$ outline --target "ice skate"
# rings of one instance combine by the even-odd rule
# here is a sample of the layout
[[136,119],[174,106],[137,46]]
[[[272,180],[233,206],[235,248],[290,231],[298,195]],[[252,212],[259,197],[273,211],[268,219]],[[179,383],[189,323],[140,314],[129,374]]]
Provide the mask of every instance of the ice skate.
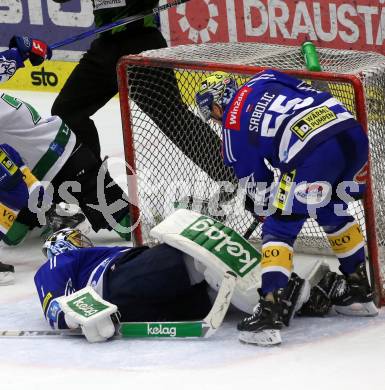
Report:
[[88,234],[91,230],[91,226],[87,219],[78,206],[74,205],[67,204],[62,202],[56,205],[53,205],[50,209],[46,214],[47,223],[47,227],[41,235],[47,236],[59,230],[66,228],[75,228],[79,230],[84,234]]
[[239,335],[239,340],[246,343],[255,344],[261,346],[268,346],[277,345],[282,342],[280,330],[284,325],[289,326],[290,321],[296,311],[308,297],[309,292],[309,288],[304,279],[293,273],[286,287],[275,291],[266,297],[261,297],[259,302],[255,309],[254,313],[250,316],[241,321],[238,325]]
[[365,263],[361,263],[357,267],[355,272],[338,279],[339,283],[335,287],[332,297],[332,302],[337,313],[350,316],[374,316],[378,315],[378,310],[373,301],[373,292],[368,280]]
[[14,266],[12,265],[5,264],[1,262],[0,263],[0,286],[8,285],[13,284],[15,279],[14,272]]

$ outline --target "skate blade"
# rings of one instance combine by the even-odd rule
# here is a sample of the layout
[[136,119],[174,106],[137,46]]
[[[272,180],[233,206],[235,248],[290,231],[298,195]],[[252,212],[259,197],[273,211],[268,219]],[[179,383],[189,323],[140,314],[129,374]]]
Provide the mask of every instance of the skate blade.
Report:
[[292,314],[291,318],[293,318],[296,312],[301,308],[303,304],[309,300],[310,296],[311,285],[308,280],[304,280],[304,282],[299,293],[299,295],[294,309]]
[[266,347],[271,346],[278,345],[282,343],[281,335],[280,334],[280,330],[272,329],[268,330],[263,330],[259,332],[253,332],[241,331],[239,334],[239,340],[244,343],[250,344],[254,344],[260,346]]
[[374,303],[372,302],[368,302],[366,303],[355,303],[351,305],[347,306],[334,306],[335,311],[339,314],[350,316],[373,317],[378,315],[378,310]]
[[15,279],[14,272],[0,272],[0,286],[5,286],[14,284]]

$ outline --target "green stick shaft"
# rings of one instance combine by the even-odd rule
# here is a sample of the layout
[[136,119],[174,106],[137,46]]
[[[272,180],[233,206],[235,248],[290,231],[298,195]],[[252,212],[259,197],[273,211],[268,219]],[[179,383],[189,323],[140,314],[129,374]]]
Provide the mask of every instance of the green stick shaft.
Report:
[[[212,308],[206,318],[200,321],[172,322],[147,322],[121,323],[117,325],[117,329],[114,338],[120,339],[139,338],[189,338],[194,338],[209,337],[214,334],[221,324],[230,304],[237,278],[235,274],[228,272],[225,275]],[[64,337],[83,336],[79,328],[75,330],[8,330],[0,331],[0,337]]]

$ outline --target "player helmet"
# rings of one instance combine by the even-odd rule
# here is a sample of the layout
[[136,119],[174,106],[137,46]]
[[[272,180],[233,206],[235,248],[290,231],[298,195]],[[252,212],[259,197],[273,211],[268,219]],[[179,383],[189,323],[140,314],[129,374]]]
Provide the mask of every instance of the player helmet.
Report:
[[65,228],[58,231],[49,236],[43,245],[42,250],[44,255],[48,258],[58,255],[67,251],[73,250],[75,249],[93,247],[93,245],[89,238],[84,235],[80,230],[76,229],[69,228]]
[[204,120],[206,121],[210,120],[213,104],[216,103],[224,109],[238,90],[237,81],[229,74],[221,71],[217,71],[201,81],[199,90],[196,94],[196,102],[200,112]]

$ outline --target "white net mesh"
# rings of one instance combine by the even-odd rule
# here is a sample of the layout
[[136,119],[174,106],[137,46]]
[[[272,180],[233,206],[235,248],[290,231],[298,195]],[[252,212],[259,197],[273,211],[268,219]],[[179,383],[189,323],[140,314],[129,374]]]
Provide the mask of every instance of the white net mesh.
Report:
[[[211,70],[225,70],[233,75],[241,85],[260,67],[273,67],[277,69],[297,72],[306,70],[303,55],[298,47],[245,43],[231,43],[182,46],[147,52],[142,55],[142,61],[137,57],[126,57],[120,67],[121,74],[127,75],[127,80],[121,81],[128,89],[127,96],[122,96],[125,92],[121,90],[121,99],[128,99],[130,111],[130,122],[125,130],[126,146],[132,131],[132,146],[134,151],[138,185],[139,206],[141,213],[141,229],[144,242],[150,243],[149,230],[173,211],[175,203],[189,195],[201,199],[210,199],[219,189],[217,181],[236,182],[232,171],[222,165],[220,150],[220,129],[213,124],[207,125],[198,118],[194,100],[199,81]],[[375,231],[376,237],[381,247],[385,242],[385,174],[385,145],[383,141],[385,102],[385,57],[375,53],[318,49],[320,63],[324,72],[354,75],[362,82],[364,97],[355,90],[350,79],[337,79],[330,77],[327,82],[315,79],[313,75],[296,75],[300,79],[311,80],[317,88],[326,88],[350,110],[361,121],[367,121],[370,143],[371,169]],[[308,220],[297,239],[296,248],[317,253],[330,251],[329,245],[323,232],[313,220]],[[232,209],[233,213],[227,218],[226,223],[243,234],[254,220],[234,198],[227,204],[227,210]],[[354,202],[348,207],[356,217],[366,235],[365,212],[361,202]],[[260,236],[260,227],[251,237],[257,241]],[[126,148],[126,155],[134,153]],[[379,263],[383,268],[384,261],[380,258]]]

